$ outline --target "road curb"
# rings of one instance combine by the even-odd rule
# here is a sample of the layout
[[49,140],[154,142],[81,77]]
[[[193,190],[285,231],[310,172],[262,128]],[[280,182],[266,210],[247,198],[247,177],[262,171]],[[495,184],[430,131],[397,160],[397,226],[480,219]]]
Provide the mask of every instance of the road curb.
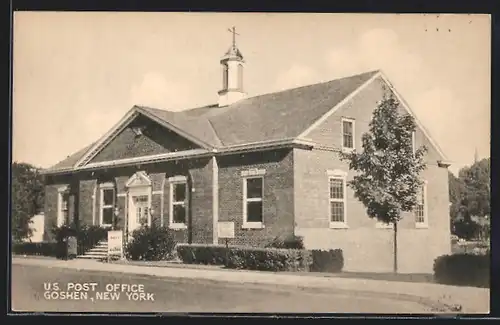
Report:
[[[201,276],[197,276],[195,280],[210,283],[224,283],[233,285],[242,284],[249,284],[268,287],[272,284],[275,288],[292,287],[302,290],[312,290],[324,292],[331,292],[341,295],[357,295],[365,297],[384,298],[394,300],[403,300],[420,304],[430,309],[430,312],[451,314],[456,312],[454,306],[429,298],[411,294],[403,293],[397,293],[378,291],[374,291],[352,288],[347,289],[334,286],[326,287],[321,287],[316,284],[309,285],[298,283],[289,283],[285,281],[280,283],[270,283],[265,281],[254,279],[241,279],[237,281],[225,279],[224,276],[216,279]],[[70,261],[63,261],[67,263],[56,263],[53,265],[48,264],[46,259],[12,258],[12,264],[37,266],[55,268],[70,269],[92,273],[105,272],[111,271],[105,267],[108,265],[113,265],[124,266],[119,264],[96,262],[91,262],[93,265],[78,262],[74,264]],[[189,281],[193,278],[172,274],[150,274],[147,269],[166,269],[170,267],[166,266],[140,266],[134,265],[134,269],[113,269],[112,272],[124,274],[135,274],[133,275],[149,278],[155,278],[176,279],[176,281]],[[231,270],[215,270],[225,273]],[[302,279],[305,276],[295,276]]]

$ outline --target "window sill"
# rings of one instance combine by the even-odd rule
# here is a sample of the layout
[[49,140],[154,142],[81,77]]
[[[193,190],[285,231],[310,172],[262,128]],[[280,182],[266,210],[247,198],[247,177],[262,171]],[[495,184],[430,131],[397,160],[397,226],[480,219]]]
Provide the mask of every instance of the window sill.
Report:
[[415,226],[415,228],[420,229],[427,229],[429,228],[428,224],[420,223],[416,223]]
[[347,229],[349,228],[347,224],[345,223],[333,223],[331,222],[329,226],[330,229]]
[[388,224],[377,222],[375,227],[378,229],[392,229],[394,228],[393,224]]
[[253,222],[249,223],[245,223],[242,225],[242,229],[261,229],[265,228],[264,224],[261,222]]
[[187,225],[185,224],[170,224],[169,227],[171,229],[181,230],[182,229],[187,229]]
[[342,150],[343,153],[351,153],[356,149],[354,148],[347,148],[343,147]]
[[100,227],[103,228],[112,228],[112,224],[100,224]]

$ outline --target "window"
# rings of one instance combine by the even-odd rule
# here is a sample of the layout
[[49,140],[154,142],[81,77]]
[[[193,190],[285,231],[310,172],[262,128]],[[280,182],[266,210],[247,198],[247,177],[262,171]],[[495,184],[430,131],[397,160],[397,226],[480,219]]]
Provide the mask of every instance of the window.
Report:
[[145,223],[149,225],[150,224],[149,211],[149,197],[146,195],[140,195],[142,196],[138,196],[134,197],[135,204],[136,210],[136,221],[135,219],[136,224],[140,224]]
[[223,83],[223,85],[222,86],[224,90],[228,88],[228,66],[226,64],[222,64]]
[[59,227],[63,225],[67,225],[70,223],[69,212],[69,191],[67,187],[63,187],[59,189],[58,196],[58,204],[57,223],[57,227]]
[[100,225],[105,226],[110,226],[113,224],[115,203],[115,191],[114,184],[110,183],[101,184],[100,194]]
[[188,209],[188,190],[187,181],[185,177],[171,178],[170,187],[170,227],[175,228],[186,228]]
[[334,171],[332,172],[328,172],[329,188],[329,208],[330,228],[346,228],[346,173],[342,171]]
[[426,187],[426,183],[424,183],[421,187],[417,193],[417,204],[415,207],[414,211],[416,227],[419,228],[424,228],[428,226],[427,213],[427,209],[426,204],[427,206],[426,197],[427,191]]
[[241,91],[243,88],[243,66],[244,65],[240,64],[238,66],[238,87]]
[[352,119],[342,118],[342,149],[345,150],[352,150],[355,148],[354,139],[354,127],[355,129],[354,120]]
[[246,228],[263,228],[263,176],[251,176],[243,178],[243,199],[244,203],[243,205],[244,215],[243,226]]

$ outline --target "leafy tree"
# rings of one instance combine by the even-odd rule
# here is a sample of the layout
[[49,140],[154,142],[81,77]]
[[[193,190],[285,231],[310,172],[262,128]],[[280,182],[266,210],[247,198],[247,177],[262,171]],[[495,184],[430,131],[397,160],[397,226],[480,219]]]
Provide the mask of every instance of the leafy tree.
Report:
[[14,162],[12,165],[12,180],[11,221],[12,223],[11,228],[12,240],[17,241],[30,237],[32,233],[30,227],[31,219],[36,213],[42,209],[44,197],[44,190],[42,178],[37,168],[30,164]]
[[489,221],[486,219],[490,217],[490,159],[488,158],[480,161],[476,162],[471,166],[462,168],[459,172],[458,178],[453,175],[449,177],[450,197],[452,204],[450,211],[452,226],[452,232],[461,238],[470,239],[474,238],[480,235],[486,238],[489,231]]
[[459,176],[465,184],[466,207],[470,215],[475,216],[479,216],[481,217],[490,215],[490,159],[488,158],[477,162],[468,168],[464,168],[459,172]]
[[397,226],[404,212],[412,211],[417,202],[417,194],[422,184],[418,174],[426,168],[423,158],[427,150],[425,146],[419,147],[413,154],[412,135],[416,128],[412,115],[400,113],[400,104],[393,94],[386,91],[384,97],[373,113],[372,119],[369,125],[369,131],[362,136],[362,152],[341,153],[342,160],[349,161],[349,168],[359,173],[347,184],[353,189],[355,195],[366,207],[368,216],[384,223],[393,225],[394,235],[394,272],[397,272]]

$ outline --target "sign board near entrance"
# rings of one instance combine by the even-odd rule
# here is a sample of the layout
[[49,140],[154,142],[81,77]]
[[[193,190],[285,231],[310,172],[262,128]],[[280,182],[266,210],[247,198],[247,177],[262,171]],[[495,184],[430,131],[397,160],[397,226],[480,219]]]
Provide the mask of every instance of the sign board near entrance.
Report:
[[108,258],[109,258],[113,256],[118,256],[120,259],[123,258],[123,232],[121,231],[108,231]]
[[219,222],[218,225],[218,238],[233,238],[235,237],[234,232],[234,222]]

